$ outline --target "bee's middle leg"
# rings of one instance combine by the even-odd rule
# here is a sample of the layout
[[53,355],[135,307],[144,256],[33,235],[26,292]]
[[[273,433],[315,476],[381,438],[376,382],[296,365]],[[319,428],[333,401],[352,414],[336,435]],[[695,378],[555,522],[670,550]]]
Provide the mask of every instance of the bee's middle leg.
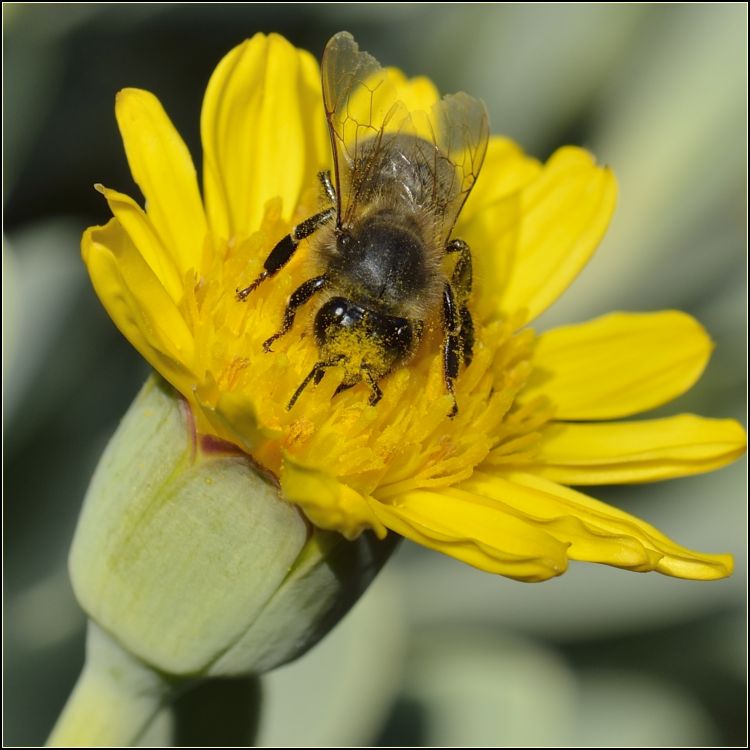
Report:
[[294,291],[291,296],[285,310],[282,325],[279,331],[267,339],[263,345],[265,352],[271,352],[270,348],[274,341],[286,334],[292,326],[298,309],[312,298],[317,293],[323,290],[328,284],[328,278],[325,274],[312,278],[305,282]]
[[318,229],[333,219],[336,215],[336,207],[331,207],[308,218],[295,226],[292,231],[278,242],[265,260],[263,269],[257,278],[247,287],[236,290],[236,296],[239,301],[244,301],[262,282],[276,274],[285,266],[295,253],[300,242],[312,234]]

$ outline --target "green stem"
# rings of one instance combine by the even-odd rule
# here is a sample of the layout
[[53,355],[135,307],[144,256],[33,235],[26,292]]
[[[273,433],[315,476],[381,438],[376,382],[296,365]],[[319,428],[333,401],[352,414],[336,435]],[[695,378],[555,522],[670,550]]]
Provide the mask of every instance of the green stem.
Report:
[[87,636],[85,665],[76,685],[47,742],[49,747],[104,746],[125,746],[134,744],[166,700],[172,687],[163,677],[130,654],[90,620]]

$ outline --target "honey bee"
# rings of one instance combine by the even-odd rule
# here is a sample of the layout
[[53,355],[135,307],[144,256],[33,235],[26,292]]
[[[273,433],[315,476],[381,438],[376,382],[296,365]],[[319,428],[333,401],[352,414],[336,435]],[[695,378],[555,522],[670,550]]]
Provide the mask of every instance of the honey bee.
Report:
[[[446,96],[427,111],[409,110],[415,89],[404,89],[406,101],[399,100],[391,71],[384,70],[372,56],[360,50],[350,33],[339,32],[327,43],[322,60],[322,95],[332,147],[335,187],[328,171],[318,175],[329,206],[297,225],[273,247],[258,278],[235,294],[243,301],[258,285],[277,274],[293,256],[301,241],[313,235],[310,249],[320,273],[299,286],[290,296],[280,329],[263,344],[265,351],[290,330],[300,307],[316,296],[320,301],[312,328],[321,356],[291,397],[286,409],[291,409],[309,383],[319,384],[328,368],[341,367],[345,375],[336,393],[364,381],[371,389],[370,404],[376,404],[383,394],[378,382],[413,356],[428,325],[439,324],[443,332],[442,358],[445,387],[453,399],[452,417],[459,411],[453,387],[461,366],[471,363],[475,331],[468,306],[472,285],[472,257],[468,244],[450,234],[479,173],[490,137],[485,104],[463,93]],[[444,269],[455,258],[451,272]]]

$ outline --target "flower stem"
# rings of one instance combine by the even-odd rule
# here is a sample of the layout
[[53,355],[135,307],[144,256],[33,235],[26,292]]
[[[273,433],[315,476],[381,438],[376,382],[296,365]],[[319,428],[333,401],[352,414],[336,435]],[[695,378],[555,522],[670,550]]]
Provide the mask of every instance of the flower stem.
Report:
[[76,685],[47,742],[49,747],[104,746],[125,746],[134,744],[163,704],[171,690],[171,685],[158,673],[130,654],[90,620],[87,635],[85,665]]

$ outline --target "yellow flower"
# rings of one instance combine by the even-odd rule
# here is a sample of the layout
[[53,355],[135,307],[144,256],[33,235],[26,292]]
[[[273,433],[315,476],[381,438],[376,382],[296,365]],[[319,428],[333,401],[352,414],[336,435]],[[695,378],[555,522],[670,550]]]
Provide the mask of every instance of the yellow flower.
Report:
[[[314,524],[354,538],[368,527],[382,538],[390,530],[482,569],[525,581],[539,581],[563,573],[571,559],[696,579],[716,579],[731,574],[732,556],[700,554],[681,547],[644,522],[566,486],[654,481],[717,469],[738,457],[745,448],[745,433],[735,421],[686,416],[614,422],[670,401],[692,386],[706,365],[712,345],[701,325],[683,312],[621,313],[536,335],[527,325],[564,291],[591,255],[607,226],[615,205],[616,179],[584,150],[566,146],[541,165],[505,138],[491,137],[483,169],[451,235],[468,241],[474,258],[475,286],[469,305],[477,327],[474,359],[456,378],[457,417],[448,418],[452,403],[443,380],[439,330],[427,333],[415,357],[381,381],[383,399],[373,407],[365,384],[335,394],[343,374],[334,368],[287,411],[288,400],[319,357],[310,329],[314,305],[300,313],[293,329],[266,354],[261,344],[278,329],[289,294],[313,274],[306,240],[289,264],[241,304],[234,291],[255,279],[271,249],[299,221],[320,210],[316,172],[332,167],[317,62],[277,35],[257,35],[225,56],[210,79],[202,110],[203,198],[189,152],[156,98],[143,90],[126,89],[117,96],[116,114],[132,173],[146,200],[146,211],[124,194],[99,186],[115,217],[104,226],[86,230],[81,248],[98,296],[121,331],[139,351],[189,402],[199,432],[233,442],[278,478],[284,499],[298,504]],[[426,109],[439,97],[431,82],[389,70],[387,76],[409,110]]]

